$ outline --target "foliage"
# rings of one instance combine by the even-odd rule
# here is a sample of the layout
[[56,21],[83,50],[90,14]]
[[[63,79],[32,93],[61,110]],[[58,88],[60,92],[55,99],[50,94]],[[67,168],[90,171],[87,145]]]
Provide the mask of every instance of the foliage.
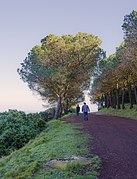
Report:
[[110,106],[115,109],[115,108],[119,109],[122,107],[124,110],[125,106],[125,101],[126,100],[128,95],[128,101],[126,101],[130,103],[130,108],[133,108],[133,104],[137,104],[137,11],[133,11],[128,15],[124,16],[124,21],[122,26],[124,33],[124,40],[121,44],[116,50],[116,53],[107,58],[100,61],[98,65],[99,71],[98,75],[95,79],[93,85],[93,95],[95,100],[97,100],[102,103],[105,102],[105,106],[109,108]]
[[137,11],[135,11],[133,10],[129,15],[127,15],[124,17],[124,21],[122,27],[123,30],[125,35],[125,39],[128,40],[130,38],[132,38],[132,36],[135,32],[136,30],[137,32]]
[[26,81],[31,89],[37,91],[40,95],[49,100],[49,102],[57,102],[57,108],[55,116],[57,119],[61,114],[64,109],[68,109],[74,101],[78,101],[80,97],[81,99],[83,89],[85,89],[90,82],[90,77],[96,65],[97,61],[100,57],[101,49],[98,47],[101,43],[100,39],[96,36],[90,34],[79,32],[76,36],[70,35],[63,35],[60,37],[51,34],[47,36],[41,40],[42,46],[35,46],[28,55],[21,65],[21,69],[18,69],[18,72],[25,83]]
[[30,139],[34,138],[38,134],[44,129],[46,125],[45,121],[40,115],[36,113],[32,114],[26,114],[23,112],[19,112],[16,110],[9,110],[9,112],[5,112],[0,114],[0,156],[7,155],[11,153],[11,152],[20,148],[24,146]]
[[[0,177],[1,179],[10,178],[18,179],[31,178],[48,178],[46,179],[57,178],[63,179],[66,178],[72,178],[79,177],[77,178],[83,177],[78,174],[72,171],[63,171],[55,169],[51,169],[45,168],[45,163],[53,159],[60,158],[64,158],[66,157],[75,155],[76,156],[89,156],[89,151],[87,147],[87,141],[89,138],[89,136],[82,134],[73,126],[67,123],[56,120],[54,120],[49,122],[47,127],[38,137],[33,140],[30,141],[26,146],[19,150],[14,152],[10,155],[6,157],[1,158],[0,161]],[[96,164],[96,167],[92,168],[92,170],[90,174],[86,174],[85,177],[88,175],[90,178],[94,178],[98,175],[97,170],[100,164],[100,160],[95,157],[92,156],[94,161],[94,164]]]
[[102,96],[102,95],[106,93],[110,90],[110,91],[115,89],[116,87],[115,83],[116,79],[116,75],[115,77],[112,72],[113,72],[116,67],[121,63],[121,59],[118,59],[116,55],[117,54],[112,54],[114,55],[111,55],[107,58],[105,58],[100,61],[99,60],[98,67],[98,75],[97,72],[95,78],[94,76],[94,81],[92,87],[92,94],[96,100],[100,99]]
[[46,121],[49,121],[53,119],[55,114],[55,108],[50,108],[44,111],[39,112],[39,114],[42,118],[43,119]]

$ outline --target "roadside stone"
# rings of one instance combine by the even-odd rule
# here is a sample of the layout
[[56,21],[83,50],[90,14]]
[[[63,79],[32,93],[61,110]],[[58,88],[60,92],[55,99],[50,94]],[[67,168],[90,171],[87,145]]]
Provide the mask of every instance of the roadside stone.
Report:
[[55,159],[56,160],[52,160],[46,163],[44,166],[45,168],[49,167],[47,168],[51,167],[49,168],[55,168],[63,170],[66,170],[68,164],[72,163],[73,162],[78,162],[83,164],[84,165],[88,164],[90,161],[90,159],[84,157],[76,156],[70,156],[70,157]]

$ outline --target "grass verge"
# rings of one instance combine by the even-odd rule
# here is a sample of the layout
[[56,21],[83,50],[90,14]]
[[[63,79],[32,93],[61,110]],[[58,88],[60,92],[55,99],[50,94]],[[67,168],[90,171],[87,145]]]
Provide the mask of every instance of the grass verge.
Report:
[[67,170],[65,171],[57,169],[45,168],[45,163],[53,159],[62,158],[74,155],[79,156],[91,156],[87,147],[87,143],[89,136],[81,134],[73,125],[65,123],[64,121],[53,120],[48,123],[48,127],[36,138],[30,141],[26,146],[6,157],[0,158],[0,179],[29,179],[33,178],[38,179],[72,179],[70,178],[77,179],[89,179],[87,178],[93,179],[97,178],[99,166],[100,166],[100,159],[96,156],[93,157],[91,163],[87,166],[88,170],[84,173],[79,171],[83,171],[85,166],[80,165],[79,169],[75,170]]
[[131,110],[128,103],[127,105],[126,103],[125,107],[127,108],[123,109],[119,109],[109,108],[105,108],[99,111],[98,113],[109,114],[115,116],[125,117],[135,119],[137,120],[137,105],[134,105],[134,106]]

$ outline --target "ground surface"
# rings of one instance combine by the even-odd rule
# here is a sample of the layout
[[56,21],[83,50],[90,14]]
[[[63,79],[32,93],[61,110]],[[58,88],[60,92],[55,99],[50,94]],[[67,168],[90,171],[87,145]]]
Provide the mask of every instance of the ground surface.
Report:
[[103,115],[91,114],[89,116],[89,120],[85,122],[82,118],[82,114],[79,115],[81,116],[74,116],[69,119],[67,121],[76,125],[84,125],[82,130],[83,132],[91,134],[93,138],[92,141],[89,141],[89,145],[91,152],[98,155],[102,160],[102,168],[100,172],[100,176],[99,179],[137,179],[137,121],[120,117],[112,117]]

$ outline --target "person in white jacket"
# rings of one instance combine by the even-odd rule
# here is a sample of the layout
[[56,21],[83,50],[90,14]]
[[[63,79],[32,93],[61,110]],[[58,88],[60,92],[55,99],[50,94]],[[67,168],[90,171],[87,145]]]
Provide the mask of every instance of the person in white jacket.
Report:
[[82,107],[83,116],[84,120],[88,120],[88,112],[90,112],[89,106],[84,102],[84,105]]

